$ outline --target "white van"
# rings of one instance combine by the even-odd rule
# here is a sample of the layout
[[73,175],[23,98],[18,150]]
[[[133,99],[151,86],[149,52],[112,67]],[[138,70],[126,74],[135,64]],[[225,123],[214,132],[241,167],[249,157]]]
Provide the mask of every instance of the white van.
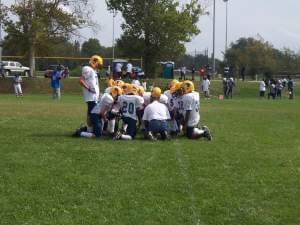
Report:
[[22,76],[26,76],[28,77],[30,73],[30,68],[28,67],[23,66],[20,62],[12,61],[2,61],[0,63],[2,67],[2,72],[5,77],[14,76],[12,75],[18,74]]

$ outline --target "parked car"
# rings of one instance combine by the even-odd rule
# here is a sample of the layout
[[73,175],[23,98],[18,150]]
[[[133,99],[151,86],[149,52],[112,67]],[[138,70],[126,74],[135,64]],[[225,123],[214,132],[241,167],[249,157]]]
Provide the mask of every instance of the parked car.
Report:
[[28,67],[23,66],[20,62],[12,61],[2,61],[1,63],[2,68],[2,72],[5,78],[6,77],[13,76],[14,74],[18,74],[22,76],[29,76],[30,74],[30,68]]
[[64,77],[62,78],[65,78],[69,76],[69,71],[68,67],[63,66],[65,65],[57,64],[58,65],[54,64],[53,65],[49,65],[47,69],[44,74],[44,77],[47,78],[51,78],[52,72],[58,68],[59,66],[61,67],[61,71],[63,71],[61,75]]

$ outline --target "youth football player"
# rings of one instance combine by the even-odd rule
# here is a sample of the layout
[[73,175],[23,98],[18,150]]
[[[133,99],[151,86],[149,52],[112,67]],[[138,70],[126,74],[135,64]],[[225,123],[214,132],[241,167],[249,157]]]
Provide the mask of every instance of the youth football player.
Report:
[[125,86],[124,89],[126,94],[119,97],[118,102],[120,106],[120,110],[123,117],[122,118],[124,126],[125,127],[123,132],[119,131],[114,138],[116,140],[120,139],[125,140],[131,140],[135,138],[136,134],[136,127],[138,119],[139,114],[139,110],[141,110],[143,106],[144,100],[142,97],[137,95],[138,91],[138,89],[133,85],[130,84]]
[[199,93],[195,91],[194,90],[194,85],[192,81],[184,81],[182,85],[183,93],[182,101],[183,101],[184,118],[183,129],[186,133],[187,137],[191,139],[196,139],[201,137],[205,137],[209,140],[212,140],[212,135],[211,137],[210,131],[207,126],[204,126],[200,129],[197,127],[200,120],[199,107],[200,109],[200,100]]

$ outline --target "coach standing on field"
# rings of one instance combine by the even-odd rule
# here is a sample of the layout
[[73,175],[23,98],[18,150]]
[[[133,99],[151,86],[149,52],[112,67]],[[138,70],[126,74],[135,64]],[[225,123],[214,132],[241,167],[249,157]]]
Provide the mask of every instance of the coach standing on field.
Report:
[[92,132],[92,128],[90,120],[90,117],[91,111],[97,103],[99,96],[100,91],[99,88],[99,84],[98,77],[96,72],[97,68],[103,65],[103,60],[100,56],[96,55],[95,55],[90,58],[89,65],[83,67],[82,70],[82,74],[80,78],[80,84],[83,88],[83,93],[84,99],[87,104],[87,120],[88,132]]

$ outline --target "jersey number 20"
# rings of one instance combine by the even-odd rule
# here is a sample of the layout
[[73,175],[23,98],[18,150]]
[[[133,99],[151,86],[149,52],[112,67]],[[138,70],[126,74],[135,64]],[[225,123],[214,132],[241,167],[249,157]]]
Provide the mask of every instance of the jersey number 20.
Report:
[[130,102],[131,103],[123,102],[122,111],[122,113],[126,113],[133,114],[134,112],[134,104]]

